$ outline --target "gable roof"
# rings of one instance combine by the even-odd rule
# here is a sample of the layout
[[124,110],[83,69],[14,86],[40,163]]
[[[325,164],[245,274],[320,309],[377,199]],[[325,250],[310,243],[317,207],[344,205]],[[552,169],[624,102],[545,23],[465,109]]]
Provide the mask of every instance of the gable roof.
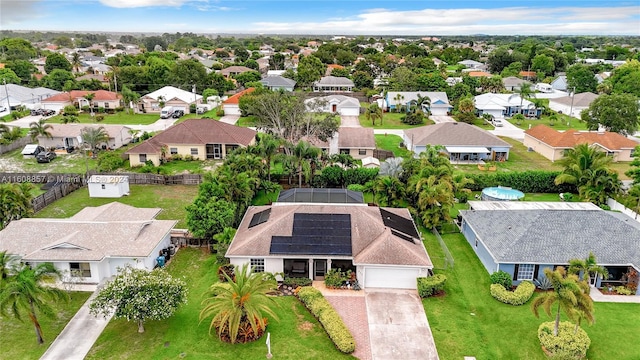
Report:
[[223,101],[223,104],[239,104],[239,101],[240,97],[244,96],[244,95],[252,93],[256,89],[252,87],[244,90],[238,93],[237,93]]
[[315,82],[314,81],[314,85],[338,86],[349,86],[353,87],[354,85],[353,81],[345,77],[325,76],[319,80]]
[[88,124],[71,123],[69,124],[51,124],[51,127],[49,131],[52,137],[76,137],[81,135],[82,129],[87,128],[96,128],[103,127],[110,138],[118,138],[123,135],[124,139],[130,139],[131,137],[128,131],[132,128],[121,125],[110,125]]
[[339,127],[338,132],[338,148],[353,148],[364,149],[368,148],[375,149],[376,146],[374,132],[372,128],[346,127]]
[[640,268],[640,224],[623,214],[600,210],[557,210],[549,209],[527,210],[508,209],[510,210],[469,210],[459,212],[498,263],[512,263],[567,264],[571,258],[585,258],[591,251],[597,256],[599,265],[614,265],[633,264],[636,268]]
[[171,86],[166,86],[162,88],[150,93],[143,96],[157,101],[161,96],[166,103],[171,100],[176,99],[180,100],[186,103],[193,103],[198,101],[202,99],[202,96],[191,92],[187,91]]
[[[381,208],[355,204],[344,205],[332,204],[320,204],[314,205],[290,203],[285,204],[277,203],[270,206],[252,206],[248,209],[226,254],[227,257],[268,256],[281,256],[270,253],[272,237],[283,237],[292,236],[294,218],[294,214],[346,214],[350,216],[351,236],[351,253],[355,264],[378,264],[432,267],[432,263],[421,241],[411,241],[403,239],[394,234],[390,230],[383,222]],[[249,226],[254,215],[267,209],[271,210],[268,220],[257,225]],[[383,208],[385,210],[414,223],[407,209]],[[323,230],[319,229],[317,234],[321,235]]]
[[569,106],[573,103],[573,107],[588,107],[594,100],[598,98],[598,95],[590,92],[580,93],[574,95],[572,100],[572,96],[567,96],[555,98],[550,99],[549,101]]
[[632,149],[639,145],[639,143],[615,132],[598,132],[580,131],[572,129],[560,132],[545,125],[541,124],[525,131],[525,134],[555,148],[572,148],[578,144],[584,143],[593,144],[597,144],[611,151],[618,151],[624,149]]
[[294,87],[296,83],[296,81],[277,75],[272,75],[266,77],[259,81],[261,83],[267,87]]
[[417,101],[419,96],[422,97],[428,97],[431,101],[431,107],[444,107],[451,108],[446,92],[421,91],[407,92],[394,92],[392,91],[387,93],[386,101],[390,106],[398,104],[394,100],[399,94],[402,98],[401,103],[403,104],[407,104],[412,101]]
[[115,101],[121,99],[122,97],[121,95],[114,92],[109,91],[105,90],[89,91],[79,90],[71,90],[73,91],[60,93],[52,96],[46,99],[43,99],[42,102],[65,102],[67,101],[72,102],[77,99],[82,98],[88,94],[94,94],[94,97],[92,101]]
[[465,123],[453,122],[447,122],[404,130],[405,137],[412,139],[412,145],[425,145],[464,146],[506,147],[511,148],[510,144],[485,130],[479,128]]
[[254,139],[256,135],[256,131],[210,119],[188,119],[181,123],[172,126],[160,133],[140,144],[128,150],[125,154],[143,154],[158,153],[163,145],[170,145],[179,144],[192,145],[216,143],[221,144],[235,144],[244,146],[248,146]]

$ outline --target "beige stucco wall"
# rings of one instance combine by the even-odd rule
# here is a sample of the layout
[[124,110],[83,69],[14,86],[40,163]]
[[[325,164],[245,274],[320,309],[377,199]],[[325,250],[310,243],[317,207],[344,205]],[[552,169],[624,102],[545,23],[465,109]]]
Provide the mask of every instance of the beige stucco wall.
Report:
[[[130,165],[131,167],[142,166],[146,164],[140,162],[139,159],[139,155],[141,154],[130,154],[129,157]],[[158,154],[147,154],[147,160],[151,160],[155,166],[159,166],[160,164],[160,155]]]
[[350,153],[349,154],[355,159],[360,160],[366,157],[373,156],[373,149],[366,149],[366,154],[364,155],[360,155],[359,152],[360,149],[354,148],[356,149],[350,149]]
[[536,152],[540,154],[546,158],[552,161],[556,161],[562,158],[563,156],[564,149],[555,149],[544,143],[534,138],[527,134],[525,134],[523,144],[528,148],[532,148]]
[[[205,145],[200,144],[186,145],[182,144],[178,145],[174,144],[168,144],[167,147],[167,157],[172,156],[171,152],[171,148],[177,148],[178,154],[183,156],[190,155],[195,159],[204,160],[206,159],[206,149]],[[191,148],[198,148],[198,155],[191,155]]]
[[633,157],[631,155],[631,149],[625,149],[620,152],[615,154],[614,157],[614,162],[620,161],[624,162],[629,161],[633,161]]

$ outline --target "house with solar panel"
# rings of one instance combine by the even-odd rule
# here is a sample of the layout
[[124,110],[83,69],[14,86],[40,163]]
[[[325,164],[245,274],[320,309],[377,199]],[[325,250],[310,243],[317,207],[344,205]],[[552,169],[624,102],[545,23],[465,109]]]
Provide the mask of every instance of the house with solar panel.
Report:
[[416,278],[430,276],[433,266],[416,226],[406,208],[381,208],[365,204],[361,193],[343,189],[291,189],[281,193],[277,202],[267,206],[252,206],[247,211],[226,254],[233,265],[250,264],[254,272],[284,273],[288,277],[305,277],[315,280],[322,280],[329,269],[353,270],[362,288],[384,288],[415,289],[417,285]]

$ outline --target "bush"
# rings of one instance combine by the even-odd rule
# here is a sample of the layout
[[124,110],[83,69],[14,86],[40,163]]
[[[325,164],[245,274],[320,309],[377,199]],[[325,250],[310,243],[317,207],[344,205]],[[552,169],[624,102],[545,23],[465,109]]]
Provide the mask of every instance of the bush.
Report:
[[174,154],[170,156],[170,160],[175,161],[181,161],[183,160],[183,156],[180,154]]
[[436,274],[429,277],[418,277],[417,282],[418,292],[420,297],[425,298],[436,294],[442,291],[444,287],[446,280],[446,276],[442,274]]
[[476,119],[477,121],[478,117],[472,112],[463,112],[465,113],[460,113],[454,116],[455,119],[459,122],[463,122],[469,124],[473,124]]
[[90,112],[91,108],[89,105],[85,105],[81,107],[81,110],[84,112]]
[[348,186],[354,184],[363,185],[369,181],[375,180],[378,175],[379,169],[377,168],[353,168],[346,170],[343,174],[344,184]]
[[68,115],[78,115],[78,109],[73,105],[66,105],[63,110],[63,114]]
[[337,349],[344,353],[352,353],[355,349],[355,340],[341,318],[335,310],[325,298],[320,291],[312,287],[308,286],[300,289],[297,293],[297,297],[322,325],[330,338],[334,343]]
[[425,116],[421,113],[410,113],[406,115],[401,117],[401,122],[410,125],[416,125],[423,124]]
[[511,275],[504,271],[500,270],[491,274],[490,278],[492,284],[498,284],[502,285],[505,289],[511,290],[512,286],[512,279]]
[[112,152],[101,152],[98,156],[98,171],[113,171],[123,166],[124,160],[119,153]]
[[235,276],[234,271],[235,267],[231,264],[227,264],[219,266],[218,271],[218,277],[221,283],[222,282],[227,282],[227,278],[225,277],[225,273],[229,278],[234,279]]
[[104,120],[105,118],[105,116],[103,115],[96,115],[95,118],[96,122],[100,122]]
[[216,112],[216,116],[221,117],[225,115],[224,110],[221,109],[217,109]]
[[469,185],[469,189],[473,191],[480,191],[487,187],[506,186],[519,190],[525,193],[565,193],[565,192],[578,193],[575,185],[566,184],[558,185],[554,183],[556,176],[560,174],[560,171],[529,170],[521,172],[507,172],[485,173],[479,174],[465,173],[466,177],[475,182]]
[[197,105],[195,104],[190,104],[189,109],[190,113],[195,114],[197,109]]
[[183,157],[184,161],[193,161],[194,159],[194,157],[192,155],[188,154]]
[[615,289],[616,292],[620,295],[633,295],[635,294],[631,290],[624,286],[617,286]]
[[522,281],[517,287],[514,291],[509,291],[504,288],[501,284],[491,284],[490,289],[491,294],[495,299],[504,303],[516,306],[524,304],[531,298],[536,288],[534,284],[528,281]]
[[589,337],[585,331],[580,327],[574,335],[575,325],[569,322],[560,322],[558,336],[554,336],[553,333],[555,322],[546,322],[541,324],[538,329],[538,336],[541,345],[548,353],[552,358],[561,359],[578,359],[585,358],[591,342]]
[[293,277],[285,277],[283,281],[283,285],[290,286],[298,287],[298,286],[302,287],[311,285],[312,281],[311,279],[304,277],[299,278]]
[[347,186],[347,189],[353,191],[359,192],[363,192],[365,191],[365,187],[364,185],[356,184],[351,184]]
[[344,272],[339,268],[337,269],[331,269],[326,273],[325,278],[325,286],[329,288],[339,288],[345,285],[346,282],[351,280],[352,276],[352,271],[350,270]]

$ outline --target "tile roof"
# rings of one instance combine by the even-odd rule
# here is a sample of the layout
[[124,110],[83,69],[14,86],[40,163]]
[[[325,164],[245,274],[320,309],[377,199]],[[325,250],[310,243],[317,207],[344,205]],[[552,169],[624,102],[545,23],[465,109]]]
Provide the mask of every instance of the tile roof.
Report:
[[82,128],[94,128],[103,127],[108,134],[110,139],[123,136],[123,140],[130,139],[131,135],[128,133],[131,128],[121,125],[111,125],[89,124],[69,123],[71,124],[51,124],[50,132],[52,137],[76,137],[81,135]]
[[414,145],[426,145],[461,146],[512,147],[509,143],[484,130],[469,124],[456,122],[448,122],[425,126],[404,130],[405,136],[411,139]]
[[483,71],[471,71],[466,73],[471,77],[491,77],[491,74]]
[[572,148],[578,144],[584,143],[593,144],[597,144],[611,151],[626,149],[632,149],[639,145],[639,143],[615,132],[598,132],[580,131],[572,129],[560,132],[545,125],[541,124],[525,131],[525,135],[530,136],[554,148]]
[[597,256],[599,265],[620,265],[633,264],[640,269],[640,224],[623,214],[601,210],[469,210],[460,212],[462,216],[471,227],[497,262],[508,263],[568,264],[569,259],[586,257],[591,251]]
[[223,101],[223,104],[239,104],[239,101],[240,97],[244,96],[244,95],[252,93],[256,89],[254,88],[249,88],[237,93]]
[[[354,204],[350,205],[301,205],[294,203],[281,204],[277,203],[271,206],[253,206],[248,209],[227,252],[227,256],[234,257],[257,256],[276,256],[270,254],[271,236],[292,236],[294,214],[299,213],[324,214],[349,214],[351,219],[351,232],[352,252],[354,264],[372,264],[418,266],[432,267],[432,263],[421,241],[411,242],[396,236],[383,223],[380,208]],[[272,209],[268,221],[252,227],[248,227],[253,215],[267,209]],[[406,219],[412,219],[407,209],[386,208],[384,209]]]
[[46,102],[63,102],[67,101],[71,102],[75,100],[83,97],[90,93],[95,94],[95,95],[92,101],[115,101],[123,97],[119,94],[113,92],[105,90],[90,91],[78,90],[73,90],[70,92],[66,92],[57,94],[41,101]]
[[125,154],[143,154],[158,153],[163,145],[172,145],[183,144],[187,145],[212,144],[235,144],[245,146],[249,145],[254,139],[256,135],[256,131],[210,119],[188,119],[181,123],[172,126],[144,142],[128,150]]
[[374,132],[372,128],[344,127],[339,127],[338,132],[338,148],[353,148],[364,149],[368,148],[375,149],[376,146]]

